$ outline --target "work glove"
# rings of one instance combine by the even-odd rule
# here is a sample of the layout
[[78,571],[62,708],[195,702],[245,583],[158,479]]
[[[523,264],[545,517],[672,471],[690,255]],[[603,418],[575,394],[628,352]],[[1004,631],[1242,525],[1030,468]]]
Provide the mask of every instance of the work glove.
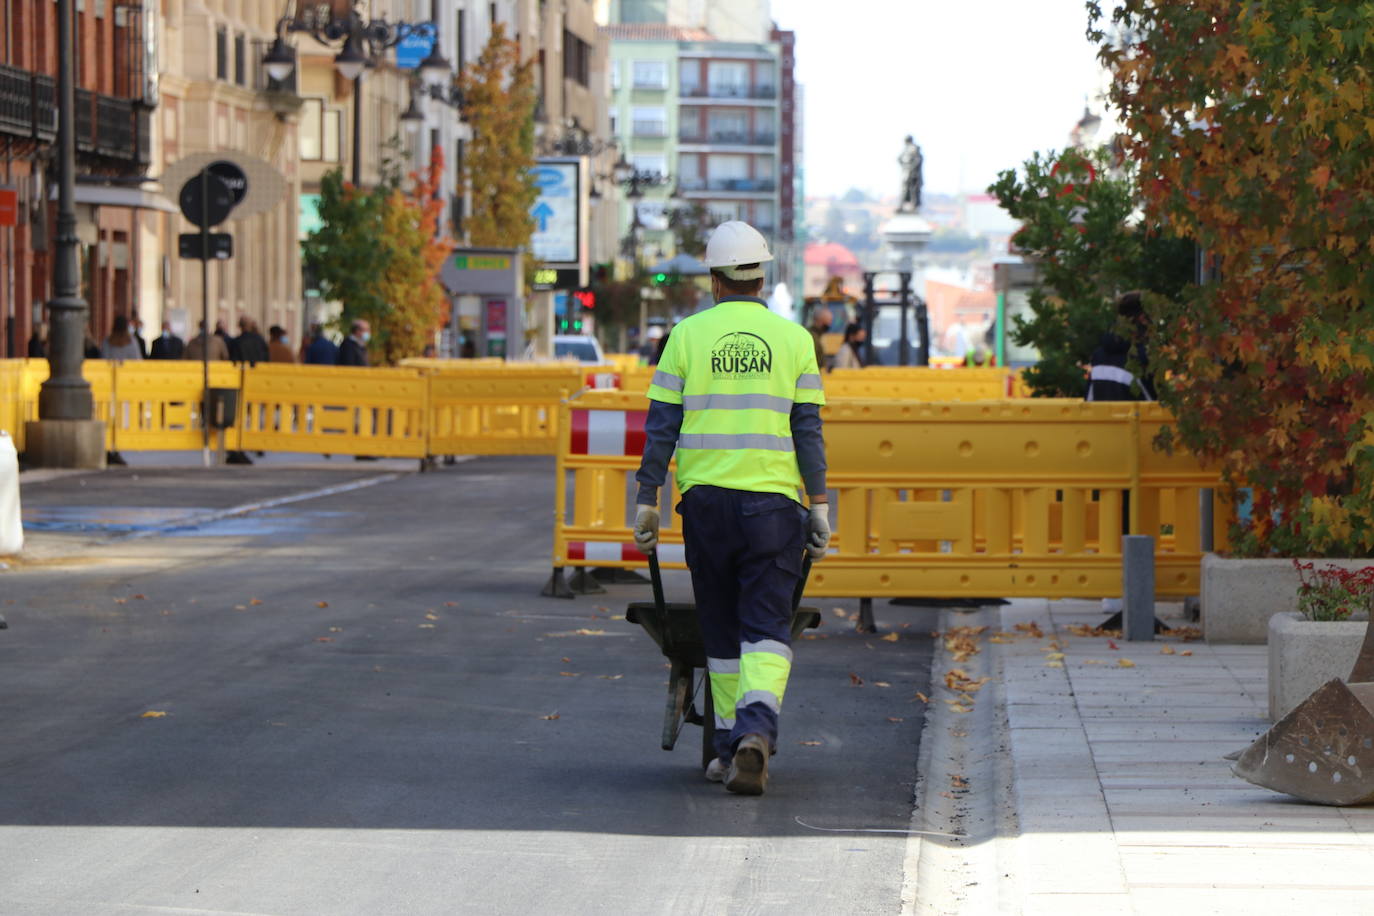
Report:
[[806,548],[812,560],[817,561],[821,559],[826,555],[831,535],[828,504],[812,504],[810,508]]
[[658,543],[660,516],[659,510],[655,507],[647,505],[638,505],[634,526],[634,539],[637,547],[642,553],[649,554],[655,551]]

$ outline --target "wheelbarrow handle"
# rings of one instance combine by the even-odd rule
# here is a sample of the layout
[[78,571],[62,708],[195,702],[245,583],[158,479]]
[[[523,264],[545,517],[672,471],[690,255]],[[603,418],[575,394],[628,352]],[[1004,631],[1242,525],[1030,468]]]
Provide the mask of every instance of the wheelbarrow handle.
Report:
[[648,552],[648,559],[654,602],[660,614],[666,614],[666,605],[658,555],[656,549]]

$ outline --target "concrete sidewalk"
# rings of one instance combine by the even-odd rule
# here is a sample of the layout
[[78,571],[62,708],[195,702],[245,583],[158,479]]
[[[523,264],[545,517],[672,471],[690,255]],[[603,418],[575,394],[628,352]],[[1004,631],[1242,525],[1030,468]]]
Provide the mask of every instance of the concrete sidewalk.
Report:
[[[993,814],[967,828],[968,840],[943,845],[945,864],[960,860],[970,876],[996,881],[995,910],[961,906],[951,898],[926,900],[925,912],[995,912],[1035,914],[1292,914],[1297,907],[1350,916],[1374,912],[1374,808],[1334,808],[1312,805],[1250,785],[1232,774],[1224,755],[1248,745],[1270,726],[1266,718],[1266,647],[1217,645],[1168,637],[1137,643],[1087,634],[1104,616],[1094,603],[1025,601],[977,616],[945,614],[945,628],[970,623],[991,627],[978,636],[979,656],[961,666],[986,671],[993,679],[973,696],[993,726],[975,739],[977,751],[999,762],[968,787]],[[978,714],[951,712],[942,678],[956,660],[946,657],[935,661],[930,729],[962,728]],[[927,774],[927,797],[938,803],[941,773]],[[987,890],[966,890],[963,898],[994,905]]]

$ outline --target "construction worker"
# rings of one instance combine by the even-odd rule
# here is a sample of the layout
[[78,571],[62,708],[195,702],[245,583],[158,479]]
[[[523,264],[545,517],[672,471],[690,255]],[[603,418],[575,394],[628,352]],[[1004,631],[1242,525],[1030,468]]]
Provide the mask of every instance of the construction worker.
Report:
[[[807,330],[771,312],[760,295],[771,254],[761,233],[742,221],[728,221],[716,228],[705,251],[716,306],[682,320],[673,330],[650,387],[634,534],[638,547],[647,554],[656,548],[659,528],[659,492],[675,449],[685,545],[708,662],[710,690],[715,708],[715,758],[706,769],[707,778],[738,794],[758,795],[765,790],[769,757],[776,749],[778,718],[791,665],[790,632],[794,592],[801,578],[804,548],[816,560],[825,554],[830,537],[820,407],[825,403],[814,348]],[[809,513],[797,500],[803,485],[810,502]]]

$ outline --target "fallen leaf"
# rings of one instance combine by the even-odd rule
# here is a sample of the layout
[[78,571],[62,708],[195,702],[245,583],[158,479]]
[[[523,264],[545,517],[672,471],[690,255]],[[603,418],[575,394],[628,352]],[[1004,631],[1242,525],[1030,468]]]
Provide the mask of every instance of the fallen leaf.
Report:
[[124,598],[114,598],[114,603],[121,605],[126,604],[128,599]]
[[1056,668],[1065,668],[1063,661],[1049,661],[1045,663],[1045,667]]
[[892,632],[880,638],[883,641],[895,643],[895,642],[899,641],[899,634],[895,632]]
[[1107,643],[1108,648],[1112,650],[1119,650],[1118,646],[1113,640],[1109,639]]
[[950,778],[951,784],[951,788],[957,789],[968,788],[968,783],[965,777],[955,775],[951,775]]
[[612,615],[607,619],[616,620],[624,620],[626,616],[622,615]]
[[343,627],[330,627],[328,631],[337,633],[343,631]]
[[556,720],[560,718],[560,714],[556,713],[551,714],[540,717],[545,720]]
[[823,742],[816,740],[806,740],[797,742],[799,745],[811,747],[822,746]]
[[1100,665],[1105,663],[1101,660],[1091,659],[1085,659],[1083,664],[1090,665]]
[[975,680],[969,677],[963,669],[958,668],[948,671],[943,679],[947,689],[963,693],[965,695],[976,693],[985,684],[990,681],[991,677],[985,677]]
[[233,610],[239,611],[243,611],[247,610],[247,606],[243,605],[236,605]]
[[1162,635],[1181,639],[1184,641],[1194,641],[1202,638],[1202,632],[1200,628],[1191,626],[1183,626],[1164,630]]
[[623,678],[623,674],[619,674],[615,675],[601,675],[597,676],[601,679],[612,680],[618,680]]
[[914,696],[914,700],[918,700],[923,703],[929,703],[929,697],[925,694],[923,692],[917,691]]
[[1002,644],[1006,644],[1012,642],[1012,640],[998,636],[994,636],[989,638],[990,643]]
[[580,673],[576,673],[572,672],[563,671],[559,672],[560,676],[567,677],[577,677],[581,676]]
[[600,629],[593,629],[581,628],[574,631],[575,635],[581,635],[594,636],[605,635],[605,631]]
[[595,610],[604,614],[609,612],[609,608],[602,606],[595,606]]
[[832,612],[836,617],[840,618],[844,618],[847,616],[847,612],[842,608],[836,607],[832,608]]
[[959,706],[951,707],[951,711],[957,714],[965,714],[972,711],[972,707]]
[[1120,658],[1117,663],[1117,667],[1122,668],[1132,668],[1136,666],[1134,662],[1126,658]]
[[1168,645],[1164,645],[1161,649],[1161,654],[1166,655],[1176,655],[1176,650],[1172,646]]
[[335,640],[331,637],[322,636],[318,637],[314,637],[316,642],[332,642]]
[[1045,657],[1048,661],[1062,660],[1067,656],[1062,652],[1050,652]]
[[326,601],[318,601],[315,605],[319,608],[325,608],[329,607],[329,603]]
[[955,800],[955,797],[950,793],[946,791],[943,791],[939,793],[941,797],[952,800]]
[[166,716],[168,712],[156,710],[149,710],[141,714],[140,718],[160,718]]
[[433,621],[440,619],[437,615],[432,612],[426,612],[425,619]]
[[570,663],[570,658],[568,657],[562,657],[561,660],[564,663]]
[[457,607],[459,602],[449,601],[444,602],[444,606],[449,607]]
[[137,600],[146,600],[146,595],[139,593],[141,594],[135,594],[131,596],[132,599]]
[[418,628],[434,629],[435,625],[431,623],[418,624]]
[[1037,622],[1032,621],[1030,622],[1015,624],[1015,629],[1020,632],[1027,634],[1035,638],[1043,638],[1044,634]]
[[261,599],[253,598],[249,602],[250,606],[258,606],[264,603]]
[[882,688],[890,688],[891,684],[889,682],[881,681],[875,681],[873,685]]
[[849,675],[851,686],[860,687],[864,686],[864,680],[859,676],[853,672],[849,672]]
[[904,721],[904,717],[887,717],[887,721],[891,723],[900,723]]
[[1193,652],[1190,650],[1184,650],[1179,653],[1180,656],[1192,656]]

